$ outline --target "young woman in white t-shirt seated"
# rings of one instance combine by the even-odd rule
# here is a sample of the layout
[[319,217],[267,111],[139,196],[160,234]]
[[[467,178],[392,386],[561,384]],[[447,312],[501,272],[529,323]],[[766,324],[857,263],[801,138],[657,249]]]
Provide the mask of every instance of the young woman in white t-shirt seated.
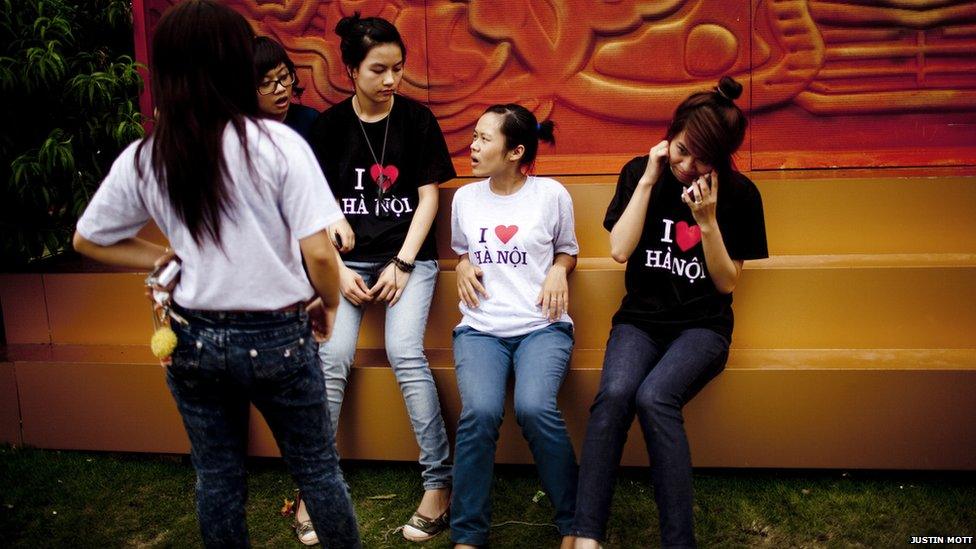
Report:
[[[516,417],[536,461],[543,486],[555,509],[555,523],[564,537],[569,533],[575,507],[577,467],[574,453],[556,397],[566,374],[574,340],[572,321],[567,313],[569,302],[567,276],[574,269],[578,252],[571,196],[556,180],[528,175],[538,149],[539,139],[553,143],[553,122],[538,123],[535,116],[522,106],[510,104],[490,106],[478,121],[470,148],[473,174],[487,178],[460,188],[454,197],[452,211],[452,249],[460,256],[456,270],[462,320],[453,333],[456,373],[462,404],[456,440],[451,519],[452,540],[460,547],[487,545],[490,527],[490,493],[498,432],[503,416],[507,379],[515,375],[514,404]],[[571,538],[563,537],[564,546],[571,544]]]

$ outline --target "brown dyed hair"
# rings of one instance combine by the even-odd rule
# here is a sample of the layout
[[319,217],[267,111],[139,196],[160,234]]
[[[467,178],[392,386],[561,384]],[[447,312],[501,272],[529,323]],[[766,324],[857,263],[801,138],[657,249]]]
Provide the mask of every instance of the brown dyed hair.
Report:
[[742,93],[743,86],[730,76],[723,76],[716,87],[710,91],[697,92],[689,96],[677,107],[665,137],[669,141],[684,131],[689,152],[698,159],[712,166],[721,175],[725,175],[732,171],[734,167],[732,156],[742,144],[747,126],[747,120],[743,112],[735,103]]

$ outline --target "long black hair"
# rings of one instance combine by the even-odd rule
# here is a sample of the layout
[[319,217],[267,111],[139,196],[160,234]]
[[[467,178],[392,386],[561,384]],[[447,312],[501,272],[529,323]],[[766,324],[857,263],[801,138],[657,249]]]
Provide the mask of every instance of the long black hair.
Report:
[[694,93],[688,97],[677,107],[665,137],[669,141],[685,130],[686,143],[692,155],[715,168],[724,180],[733,169],[732,156],[743,142],[747,125],[747,118],[735,102],[741,95],[744,87],[732,77],[723,76],[713,90]]
[[539,140],[555,145],[554,129],[555,123],[550,120],[539,123],[533,113],[519,104],[510,103],[508,104],[496,104],[487,108],[484,114],[491,113],[497,114],[503,117],[500,130],[505,140],[505,149],[509,151],[513,150],[521,144],[525,150],[519,161],[520,166],[531,166],[537,156]]
[[401,50],[402,60],[406,62],[407,50],[400,34],[394,25],[385,19],[378,17],[372,17],[360,18],[360,12],[356,11],[353,15],[342,18],[335,27],[335,33],[341,38],[340,47],[343,62],[349,72],[352,69],[357,69],[372,48],[382,44],[391,43],[398,45]]
[[238,13],[212,0],[187,0],[170,8],[160,20],[152,40],[151,72],[153,97],[159,115],[152,133],[140,143],[136,156],[136,167],[141,178],[143,171],[141,159],[142,146],[151,145],[151,169],[179,219],[183,222],[198,245],[208,236],[220,246],[220,217],[231,199],[227,184],[228,169],[222,146],[224,129],[230,124],[235,128],[249,166],[250,156],[246,140],[246,120],[257,113],[253,56],[253,32],[248,22]]

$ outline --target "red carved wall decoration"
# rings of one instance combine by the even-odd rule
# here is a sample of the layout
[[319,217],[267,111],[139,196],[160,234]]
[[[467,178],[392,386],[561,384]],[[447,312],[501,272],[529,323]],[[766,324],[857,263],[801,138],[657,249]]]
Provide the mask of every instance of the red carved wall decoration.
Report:
[[[341,17],[355,12],[386,17],[400,28],[409,52],[401,93],[427,103],[438,117],[461,172],[467,172],[466,149],[472,127],[483,109],[491,103],[516,101],[557,122],[557,146],[541,155],[538,170],[549,173],[615,173],[626,159],[642,153],[659,140],[676,103],[691,92],[712,87],[723,73],[734,75],[746,88],[740,103],[750,113],[751,127],[737,161],[741,169],[976,165],[976,2],[959,0],[572,0],[404,0],[236,1],[228,2],[251,21],[257,33],[272,36],[286,45],[307,88],[302,102],[323,110],[351,93],[332,29]],[[137,28],[142,21],[149,36],[161,12],[172,3],[166,0],[135,1]]]

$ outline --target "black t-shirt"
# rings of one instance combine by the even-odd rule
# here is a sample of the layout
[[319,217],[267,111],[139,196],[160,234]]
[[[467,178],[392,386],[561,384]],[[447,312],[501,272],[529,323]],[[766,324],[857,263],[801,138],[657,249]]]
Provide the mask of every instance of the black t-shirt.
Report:
[[[733,326],[732,295],[719,293],[710,279],[706,267],[700,232],[689,207],[680,200],[683,186],[665,165],[659,180],[653,187],[642,233],[637,246],[627,263],[625,277],[626,294],[612,322],[632,324],[652,334],[672,334],[680,330],[699,327],[714,330],[730,340]],[[730,257],[734,260],[748,260],[768,257],[762,202],[759,191],[753,182],[739,172],[733,172],[731,178],[719,181],[718,192],[717,219],[722,238]],[[620,172],[615,194],[605,215],[604,228],[611,230],[625,210],[647,165],[648,155],[629,161]]]
[[[350,261],[385,261],[400,251],[419,201],[418,188],[431,183],[441,183],[456,177],[444,137],[433,114],[424,105],[397,94],[390,115],[386,148],[382,169],[376,162],[382,155],[386,118],[377,122],[362,122],[376,156],[375,161],[366,142],[350,97],[322,113],[313,127],[310,142],[342,211],[356,235],[355,248],[342,257]],[[433,226],[417,254],[416,260],[437,259]],[[392,181],[380,203],[376,177],[382,173]]]
[[310,138],[310,134],[314,123],[320,113],[315,109],[308,106],[297,104],[291,104],[286,114],[286,119],[282,122],[293,129],[308,141]]

